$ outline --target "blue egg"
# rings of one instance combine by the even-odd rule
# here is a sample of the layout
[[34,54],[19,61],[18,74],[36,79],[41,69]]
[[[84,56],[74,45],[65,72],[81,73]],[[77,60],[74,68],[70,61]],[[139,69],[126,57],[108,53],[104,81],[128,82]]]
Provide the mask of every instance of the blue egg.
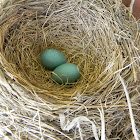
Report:
[[64,63],[66,64],[63,64],[54,69],[53,73],[52,71],[52,75],[53,81],[54,79],[57,83],[62,84],[70,84],[76,82],[80,77],[80,71],[77,65],[69,63]]
[[45,51],[44,51],[42,55],[41,56],[41,61],[44,67],[49,70],[54,70],[54,69],[62,64],[66,63],[67,60],[65,56],[59,51],[55,49],[49,49]]

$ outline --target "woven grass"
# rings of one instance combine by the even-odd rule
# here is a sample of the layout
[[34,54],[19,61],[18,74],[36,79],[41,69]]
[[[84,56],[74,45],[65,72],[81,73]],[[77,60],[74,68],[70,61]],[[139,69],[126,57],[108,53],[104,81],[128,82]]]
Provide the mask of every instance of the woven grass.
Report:
[[[67,139],[80,139],[82,140],[103,138],[110,139],[132,139],[140,136],[134,132],[139,133],[140,129],[140,79],[140,56],[140,35],[137,22],[133,16],[129,14],[129,10],[118,0],[98,0],[94,1],[86,0],[82,1],[78,0],[6,0],[1,4],[0,15],[0,55],[1,59],[0,72],[0,82],[1,86],[0,91],[0,107],[1,111],[0,120],[0,134],[2,138],[6,137],[10,139],[54,139],[58,140]],[[81,77],[76,83],[69,85],[60,85],[55,83],[51,77],[51,71],[46,70],[42,65],[40,61],[40,56],[45,49],[53,48],[62,52],[67,58],[69,62],[78,65],[81,71]],[[130,95],[128,99],[126,95]],[[129,100],[131,105],[129,107]]]

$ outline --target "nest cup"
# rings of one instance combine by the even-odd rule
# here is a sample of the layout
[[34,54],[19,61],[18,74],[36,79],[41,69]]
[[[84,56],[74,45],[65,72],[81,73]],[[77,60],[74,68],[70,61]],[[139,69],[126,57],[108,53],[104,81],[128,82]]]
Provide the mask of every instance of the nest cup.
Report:
[[[56,114],[62,113],[66,113],[68,117],[72,120],[74,116],[81,116],[86,115],[86,111],[78,108],[82,104],[88,108],[89,120],[97,113],[99,115],[97,108],[99,108],[101,103],[110,106],[105,111],[105,116],[107,124],[107,138],[120,136],[125,138],[132,137],[132,131],[130,130],[130,126],[124,131],[130,133],[129,137],[119,131],[118,128],[125,127],[126,120],[122,122],[120,120],[119,125],[115,126],[117,121],[129,116],[128,112],[124,115],[119,117],[119,110],[125,111],[127,106],[124,92],[119,77],[121,75],[130,89],[131,97],[138,97],[139,92],[138,89],[139,82],[137,81],[139,64],[139,44],[140,46],[139,35],[137,25],[133,18],[129,19],[128,12],[119,1],[112,0],[106,1],[87,1],[89,0],[81,1],[74,0],[70,1],[64,0],[60,1],[56,0],[42,0],[38,1],[26,0],[22,1],[18,0],[6,0],[2,3],[0,15],[0,44],[2,69],[7,76],[12,75],[12,80],[20,86],[42,98],[50,104],[50,103],[55,106]],[[74,63],[81,69],[81,78],[76,82],[69,85],[60,85],[53,81],[51,77],[51,71],[46,70],[41,64],[40,55],[47,49],[52,49],[50,48],[56,49],[63,53],[67,58],[69,63]],[[88,133],[83,131],[84,137],[87,138],[91,137],[90,126],[87,126]],[[100,116],[94,118],[100,129]],[[73,114],[73,115],[65,110],[69,105]],[[137,104],[140,98],[134,98],[133,102]],[[72,132],[69,137],[74,137]],[[134,111],[134,113],[139,114],[140,112]],[[91,109],[95,110],[95,114],[93,113]],[[82,137],[80,134],[76,137]],[[93,105],[97,105],[94,108]],[[75,115],[78,109],[77,115]],[[115,127],[109,127],[113,125]],[[134,106],[135,111],[136,106]]]
[[[26,4],[24,3],[18,3],[13,6],[9,11],[10,17],[7,17],[8,20],[3,23],[3,27],[7,29],[7,33],[4,38],[4,44],[2,48],[2,54],[5,60],[4,64],[7,71],[13,74],[16,80],[23,85],[36,92],[45,94],[47,96],[56,98],[55,102],[60,100],[65,101],[69,101],[79,93],[84,93],[88,95],[98,90],[103,85],[99,82],[104,80],[108,73],[103,73],[106,67],[109,63],[112,57],[116,57],[118,53],[116,50],[118,49],[118,45],[114,43],[115,44],[110,45],[109,42],[99,41],[100,40],[104,40],[104,35],[96,31],[100,30],[95,27],[101,28],[100,25],[104,23],[98,21],[101,17],[101,16],[96,19],[95,15],[90,15],[90,9],[87,11],[88,2],[84,2],[80,15],[78,10],[80,3],[71,2],[71,6],[64,2],[54,2],[50,5],[51,2],[46,1],[45,6],[37,1],[35,5],[30,2]],[[61,86],[55,83],[54,82],[51,77],[51,72],[46,70],[42,65],[40,61],[40,57],[43,51],[51,48],[56,49],[62,52],[67,58],[69,63],[74,63],[80,68],[82,77],[77,82],[72,85]],[[105,28],[104,30],[108,30],[107,29],[108,24]],[[38,6],[38,10],[37,10],[35,6]],[[70,8],[73,6],[73,9]],[[109,39],[110,37],[108,33]]]

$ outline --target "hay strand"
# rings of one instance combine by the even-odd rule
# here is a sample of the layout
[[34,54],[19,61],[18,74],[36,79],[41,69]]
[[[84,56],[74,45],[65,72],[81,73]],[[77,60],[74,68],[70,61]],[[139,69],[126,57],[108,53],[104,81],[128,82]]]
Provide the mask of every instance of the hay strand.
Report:
[[133,5],[134,7],[135,0],[131,0],[130,7],[130,11],[131,15],[133,11]]
[[105,136],[105,123],[104,114],[103,107],[101,105],[101,109],[102,110],[98,109],[100,113],[101,119],[101,125],[102,123],[101,128],[101,140],[105,140],[106,139]]
[[138,134],[136,128],[135,121],[133,113],[130,99],[128,91],[123,79],[122,78],[121,76],[119,77],[124,89],[126,96],[128,104],[129,112],[130,112],[130,116],[132,127],[133,133],[136,140],[139,140]]

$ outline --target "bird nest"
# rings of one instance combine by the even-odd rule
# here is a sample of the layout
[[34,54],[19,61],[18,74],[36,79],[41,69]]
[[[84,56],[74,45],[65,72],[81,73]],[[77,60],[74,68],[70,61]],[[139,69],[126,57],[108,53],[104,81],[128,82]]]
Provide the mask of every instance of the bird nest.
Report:
[[[138,79],[140,78],[139,63],[140,35],[138,31],[138,25],[132,15],[130,18],[129,10],[124,7],[119,0],[98,0],[94,1],[90,0],[37,0],[6,0],[1,4],[0,15],[0,32],[1,80],[1,93],[0,98],[1,102],[2,118],[3,122],[1,126],[3,135],[8,137],[17,138],[39,139],[44,138],[57,139],[85,139],[94,138],[96,139],[105,137],[108,139],[114,138],[123,139],[132,139],[136,128],[131,123],[134,118],[138,131],[140,128],[140,110],[138,109],[140,100],[139,87],[140,83]],[[47,70],[42,66],[40,58],[43,51],[50,48],[57,49],[65,55],[69,63],[77,64],[81,71],[81,78],[76,82],[69,85],[60,85],[54,82],[51,77],[51,71]],[[134,116],[129,115],[132,109]],[[127,104],[130,100],[131,107]]]

